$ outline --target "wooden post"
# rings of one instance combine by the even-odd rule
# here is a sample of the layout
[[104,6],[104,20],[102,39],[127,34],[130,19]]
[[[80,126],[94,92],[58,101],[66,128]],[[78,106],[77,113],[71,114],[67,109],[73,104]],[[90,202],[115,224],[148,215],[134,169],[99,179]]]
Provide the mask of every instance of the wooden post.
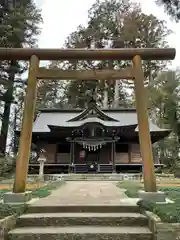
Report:
[[73,152],[72,154],[73,149],[73,145],[72,141],[69,142],[70,146],[70,154],[69,158],[70,156],[69,163],[69,167],[68,171],[69,173],[72,172],[72,168],[73,156]]
[[73,140],[72,145],[72,162],[74,166],[75,160],[75,142]]
[[72,172],[75,173],[75,165],[74,167],[75,159],[75,143],[73,139],[72,146]]
[[114,140],[111,144],[111,156],[112,160],[111,158],[112,164],[112,172],[115,173],[116,173],[115,159],[115,143]]
[[132,152],[132,144],[128,144],[128,156],[129,164],[131,164],[131,160]]
[[26,181],[27,177],[28,167],[30,153],[32,134],[32,130],[34,118],[36,101],[37,87],[37,79],[39,64],[39,59],[34,55],[33,55],[30,60],[28,82],[24,104],[24,109],[21,132],[19,150],[18,155],[16,163],[16,173],[14,185],[13,192],[17,193],[21,193],[25,191],[26,187]]
[[144,187],[146,192],[156,192],[157,190],[156,184],[156,180],[154,168],[154,164],[152,151],[152,147],[150,134],[149,129],[148,115],[147,106],[147,97],[145,93],[144,84],[144,76],[142,66],[142,61],[140,56],[136,55],[133,59],[133,61],[135,80],[134,82],[135,86],[136,105],[138,121],[139,133],[139,139],[141,152],[144,168]]

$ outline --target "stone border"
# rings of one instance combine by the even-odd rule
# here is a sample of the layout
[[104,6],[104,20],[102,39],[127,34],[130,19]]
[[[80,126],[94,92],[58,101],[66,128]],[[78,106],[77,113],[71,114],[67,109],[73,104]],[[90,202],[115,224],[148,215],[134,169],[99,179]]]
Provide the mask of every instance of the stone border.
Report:
[[[140,173],[133,173],[135,174],[129,173],[109,173],[103,174],[105,173],[91,174],[78,174],[70,173],[68,174],[44,174],[44,180],[47,181],[51,181],[64,179],[66,181],[104,181],[127,181],[125,180],[131,181],[135,180],[142,181],[142,174]],[[174,180],[174,174],[156,174],[156,178],[157,182],[164,180],[165,181],[169,178],[172,180]],[[31,174],[33,175],[28,175],[28,179],[38,179],[38,175],[37,175]]]
[[173,178],[174,176],[174,174],[162,174],[164,173],[160,174],[156,173],[156,175],[155,173],[156,177],[169,178]]
[[11,215],[9,216],[8,216],[2,219],[0,219],[0,239],[4,239],[4,238],[8,232],[10,230],[14,228],[16,224],[17,216],[15,215]]
[[147,211],[144,211],[143,213],[148,219],[148,225],[150,230],[152,231],[153,235],[153,240],[180,240],[180,223],[168,223],[162,222],[160,218],[155,214],[151,212]]
[[166,202],[166,197],[165,193],[160,191],[154,192],[146,192],[143,190],[139,190],[138,192],[139,198],[143,200],[148,201],[150,200],[155,202],[157,203]]
[[24,191],[26,192],[20,193],[8,192],[3,194],[3,202],[6,204],[20,204],[29,202],[32,198],[32,191]]

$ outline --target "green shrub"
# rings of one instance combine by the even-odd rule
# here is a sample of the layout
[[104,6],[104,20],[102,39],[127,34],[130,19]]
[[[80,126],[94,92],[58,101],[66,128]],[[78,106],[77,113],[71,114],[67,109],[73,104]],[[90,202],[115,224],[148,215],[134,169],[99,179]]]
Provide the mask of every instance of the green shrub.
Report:
[[169,192],[176,191],[174,192],[179,192],[180,194],[180,187],[160,187],[159,189],[160,191]]
[[154,203],[150,201],[140,200],[137,202],[137,204],[140,208],[142,211],[146,211],[145,210],[153,212],[154,207]]
[[4,198],[3,197],[4,193],[9,192],[9,190],[7,189],[1,189],[0,192],[0,199]]
[[133,198],[138,198],[138,190],[140,189],[136,189],[132,187],[132,188],[127,189],[126,192],[125,192],[128,197]]
[[47,195],[51,195],[49,194],[52,192],[47,189],[43,189],[39,188],[41,189],[37,189],[33,191],[32,190],[32,194],[33,198],[43,198],[49,196]]
[[180,222],[180,201],[178,201],[173,204],[157,204],[150,201],[146,201],[142,200],[138,202],[138,206],[139,206],[141,211],[147,210],[148,211],[152,212],[158,216],[161,220],[161,221],[171,223],[175,223]]
[[117,187],[126,189],[126,192],[125,192],[128,197],[133,198],[138,198],[138,191],[143,188],[142,187],[139,183],[131,181],[122,181],[124,182],[119,182],[117,185]]
[[160,217],[163,222],[175,223],[180,222],[180,201],[179,203],[175,202],[174,204],[156,204],[156,205],[153,210],[154,213]]
[[8,175],[12,174],[14,172],[16,163],[16,159],[12,157],[8,156],[2,157],[4,156],[0,156],[0,177],[6,177]]
[[[161,187],[157,190],[165,192],[166,196],[170,199],[174,201],[174,203],[164,204],[157,204],[151,201],[147,201],[141,200],[138,203],[139,206],[141,211],[145,211],[146,210],[155,213],[163,222],[174,223],[180,223],[180,187]],[[143,187],[138,183],[132,182],[126,181],[128,182],[121,182],[117,184],[118,187],[127,189],[126,193],[128,197],[138,197],[138,190],[142,189]]]
[[174,170],[174,175],[176,178],[180,178],[180,167],[178,165]]
[[9,216],[14,215],[18,216],[22,214],[27,210],[27,206],[26,204],[14,205],[2,204],[1,202],[0,207],[0,218],[3,218]]
[[166,196],[174,201],[178,201],[179,198],[180,200],[180,188],[178,187],[162,187],[160,188],[159,189],[159,190],[165,192]]
[[163,168],[159,167],[155,169],[155,173],[160,174],[162,174],[162,169]]
[[173,200],[174,202],[175,203],[163,204],[157,204],[150,201],[146,201],[142,200],[138,202],[138,204],[141,210],[147,210],[152,212],[159,216],[160,218],[163,222],[174,223],[180,223],[180,188],[178,187],[162,187],[164,188],[159,188],[160,191],[164,191],[166,193],[167,197]]
[[42,198],[46,197],[51,194],[52,190],[54,190],[59,187],[65,182],[61,181],[54,181],[56,182],[51,182],[48,184],[38,189],[32,190],[32,194],[33,198]]
[[[0,203],[0,218],[3,218],[8,216],[15,215],[17,216],[21,215],[27,211],[28,205],[26,204],[11,205],[7,204]],[[57,182],[52,182],[48,184],[47,185],[35,190],[32,190],[32,194],[36,199],[36,197],[41,198],[46,197],[52,193],[50,192],[63,184],[63,181],[55,181]],[[2,197],[5,191],[6,192],[9,190],[1,190],[0,192],[0,196]]]

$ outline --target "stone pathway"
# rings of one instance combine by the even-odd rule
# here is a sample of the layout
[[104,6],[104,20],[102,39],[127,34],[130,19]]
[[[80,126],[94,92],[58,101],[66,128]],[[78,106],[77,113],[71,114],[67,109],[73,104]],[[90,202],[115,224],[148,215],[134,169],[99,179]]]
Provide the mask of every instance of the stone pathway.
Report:
[[100,204],[118,204],[120,203],[120,199],[128,197],[125,194],[123,189],[120,189],[116,187],[116,183],[108,181],[109,182],[99,181],[89,181],[85,182],[81,181],[70,181],[72,182],[68,182],[63,186],[58,189],[53,191],[51,195],[45,198],[36,201],[36,202],[32,203],[32,205],[64,205],[73,204],[77,205]]

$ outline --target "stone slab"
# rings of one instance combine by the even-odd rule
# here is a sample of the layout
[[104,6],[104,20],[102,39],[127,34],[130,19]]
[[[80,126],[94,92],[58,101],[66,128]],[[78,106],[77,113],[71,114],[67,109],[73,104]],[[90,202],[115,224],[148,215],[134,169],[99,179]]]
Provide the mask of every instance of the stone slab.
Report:
[[8,239],[11,240],[17,239],[20,240],[35,240],[33,239],[44,240],[55,239],[70,240],[74,239],[83,240],[93,240],[91,239],[98,240],[105,240],[109,239],[124,240],[152,240],[152,234],[150,230],[146,227],[122,227],[116,226],[118,227],[100,226],[73,226],[75,227],[69,226],[71,227],[65,226],[67,227],[28,227],[18,228],[14,229],[8,233]]
[[94,205],[101,204],[107,205],[112,204],[120,204],[120,199],[125,198],[127,198],[126,194],[122,191],[118,188],[114,182],[96,181],[91,182],[81,181],[77,181],[73,182],[68,182],[64,185],[57,189],[53,191],[52,190],[52,194],[44,198],[39,199],[36,204],[45,206],[48,205],[67,205],[72,204],[77,205],[91,205],[96,204]]
[[117,205],[107,204],[106,206],[105,204],[99,205],[94,205],[96,204],[90,205],[81,205],[77,204],[73,205],[68,204],[64,205],[56,205],[58,204],[46,205],[38,204],[39,200],[34,203],[29,205],[28,209],[28,213],[56,213],[60,212],[67,213],[87,212],[90,213],[94,212],[103,213],[121,213],[125,212],[132,213],[139,213],[139,206],[138,208],[137,204],[125,204],[121,203]]
[[97,213],[80,212],[78,213],[64,213],[60,212],[62,213],[43,213],[25,214],[21,216],[17,219],[17,227],[33,227],[54,226],[52,227],[59,226],[133,226],[131,227],[136,226],[138,227],[143,226],[147,226],[148,224],[148,218],[143,215],[139,213]]
[[8,192],[3,195],[3,202],[5,203],[16,204],[20,204],[29,202],[32,198],[32,193],[31,191],[27,191],[23,193],[18,193]]
[[160,191],[156,192],[147,192],[140,190],[138,191],[139,197],[140,199],[145,200],[156,202],[166,202],[166,197],[165,193]]

